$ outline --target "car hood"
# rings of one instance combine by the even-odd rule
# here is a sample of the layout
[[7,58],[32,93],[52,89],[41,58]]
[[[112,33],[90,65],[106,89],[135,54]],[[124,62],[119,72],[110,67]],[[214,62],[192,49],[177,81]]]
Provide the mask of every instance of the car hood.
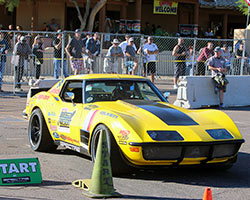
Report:
[[187,114],[179,110],[167,103],[149,101],[137,100],[127,100],[123,101],[119,100],[115,102],[99,102],[99,108],[102,109],[114,112],[115,113],[127,121],[131,121],[134,125],[138,120],[138,124],[140,122],[141,127],[143,123],[149,129],[164,129],[168,126],[194,126],[199,124]]
[[[126,123],[141,139],[145,141],[149,141],[148,134],[144,134],[148,131],[167,131],[176,131],[180,133],[185,139],[185,141],[211,141],[212,139],[206,132],[207,129],[215,129],[226,128],[214,120],[214,116],[223,113],[219,112],[211,110],[191,110],[180,108],[165,102],[157,102],[138,100],[119,100],[115,102],[95,102],[99,106],[98,110],[103,110],[111,114],[115,114],[122,124]],[[225,117],[224,114],[220,118]],[[232,131],[236,131],[232,129]]]

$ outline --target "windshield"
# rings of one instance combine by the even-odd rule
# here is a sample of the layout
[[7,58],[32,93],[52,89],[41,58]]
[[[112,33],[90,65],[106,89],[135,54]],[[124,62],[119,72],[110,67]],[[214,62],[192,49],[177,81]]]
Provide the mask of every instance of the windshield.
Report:
[[124,80],[103,80],[99,81],[88,81],[86,82],[85,93],[85,102],[87,103],[91,103],[99,101],[110,101],[123,100],[134,99],[138,100],[157,101],[162,101],[161,99],[157,94],[146,81]]

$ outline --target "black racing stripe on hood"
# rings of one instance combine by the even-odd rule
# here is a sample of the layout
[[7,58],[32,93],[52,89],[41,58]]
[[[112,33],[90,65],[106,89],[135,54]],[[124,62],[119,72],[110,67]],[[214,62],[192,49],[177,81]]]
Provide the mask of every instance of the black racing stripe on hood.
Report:
[[180,111],[169,106],[154,102],[148,101],[143,101],[139,100],[141,101],[126,101],[126,102],[134,105],[150,112],[159,118],[168,125],[184,126],[197,125],[199,124],[196,122],[190,117],[186,114]]

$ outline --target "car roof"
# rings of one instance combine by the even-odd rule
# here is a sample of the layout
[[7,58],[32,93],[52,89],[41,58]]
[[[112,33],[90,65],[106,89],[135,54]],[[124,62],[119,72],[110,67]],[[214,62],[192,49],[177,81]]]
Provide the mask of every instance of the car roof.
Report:
[[141,76],[137,76],[124,74],[85,74],[83,75],[78,75],[67,77],[66,80],[69,79],[78,79],[76,80],[83,79],[145,79],[145,78]]

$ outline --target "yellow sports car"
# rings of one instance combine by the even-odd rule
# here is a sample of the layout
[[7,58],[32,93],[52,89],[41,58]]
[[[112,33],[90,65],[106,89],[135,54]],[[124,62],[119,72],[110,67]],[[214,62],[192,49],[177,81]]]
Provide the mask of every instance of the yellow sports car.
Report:
[[[105,130],[107,136],[113,173],[117,174],[125,172],[128,166],[147,167],[199,165],[205,166],[230,167],[236,160],[239,149],[244,140],[234,123],[223,111],[209,109],[193,110],[184,109],[170,104],[153,83],[143,77],[127,75],[103,74],[91,74],[87,75],[72,76],[58,82],[51,89],[41,88],[30,94],[24,114],[29,120],[28,133],[31,148],[36,151],[47,151],[54,150],[59,145],[83,153],[90,155],[93,161],[95,160],[97,144],[100,133]],[[41,90],[48,90],[39,92]]]

